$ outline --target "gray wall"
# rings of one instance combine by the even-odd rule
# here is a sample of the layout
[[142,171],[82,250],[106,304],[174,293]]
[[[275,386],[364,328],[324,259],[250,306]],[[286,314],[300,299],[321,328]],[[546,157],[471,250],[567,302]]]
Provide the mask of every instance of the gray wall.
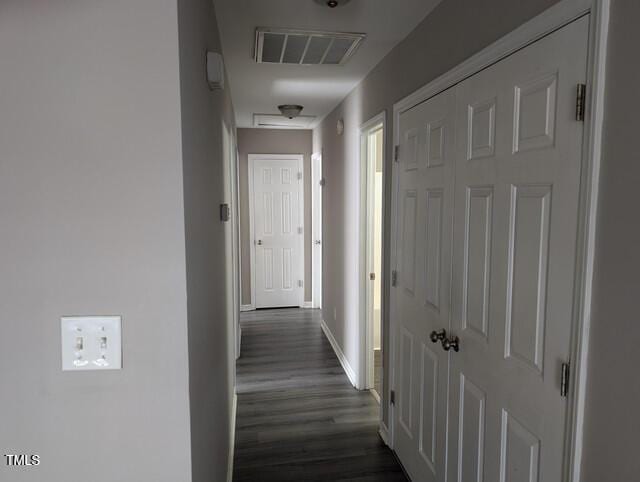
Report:
[[[313,152],[323,152],[323,176],[326,180],[323,195],[323,311],[324,319],[354,369],[358,369],[358,352],[359,348],[357,311],[358,293],[358,237],[355,230],[359,223],[359,149],[358,130],[361,124],[385,110],[387,115],[385,166],[386,174],[391,172],[393,140],[392,135],[392,120],[393,104],[450,69],[552,5],[557,0],[520,1],[506,0],[443,0],[409,36],[394,48],[348,96],[313,132]],[[389,296],[390,259],[387,250],[384,261],[385,297]],[[385,212],[384,246],[390,246],[390,211]],[[391,176],[387,175],[385,181],[385,204],[389,207],[391,198]],[[344,118],[345,130],[342,136],[336,135],[336,122]],[[388,407],[383,405],[384,420],[388,421]],[[388,321],[388,303],[383,317]],[[388,350],[384,345],[385,365]],[[384,340],[389,339],[385,328]]]
[[637,61],[640,38],[637,22],[640,17],[640,3],[633,0],[614,0],[612,4],[609,41],[604,141],[601,171],[595,270],[590,346],[583,463],[583,482],[626,481],[638,480],[640,472],[639,442],[640,428],[640,378],[637,371],[640,366],[640,329],[638,303],[640,296],[640,229],[637,192],[640,181],[640,156],[638,152],[637,141],[640,124],[637,113],[640,109],[640,95],[637,87],[640,83],[640,66]]
[[194,482],[225,481],[229,462],[231,433],[235,428],[231,420],[235,369],[235,346],[233,342],[233,310],[230,241],[232,224],[220,222],[219,205],[224,202],[230,203],[228,173],[224,166],[231,151],[224,143],[223,130],[234,131],[233,116],[228,83],[224,91],[210,91],[206,82],[205,59],[206,51],[221,52],[220,39],[212,0],[178,0],[179,23],[182,132],[186,253],[189,365],[189,385],[191,424],[192,473]]
[[241,244],[242,290],[242,304],[252,304],[251,295],[250,237],[248,178],[248,154],[304,154],[304,215],[305,219],[304,240],[305,251],[304,256],[305,269],[304,282],[304,301],[312,301],[312,265],[311,238],[312,234],[311,211],[311,167],[310,160],[312,152],[312,134],[311,130],[257,129],[242,128],[237,130],[237,140],[239,155]]
[[[181,159],[177,13],[175,0],[91,0],[75,1],[3,0],[0,14],[0,176],[0,453],[37,453],[43,458],[40,467],[17,469],[0,464],[0,481],[185,482],[191,480],[182,166]],[[62,373],[60,353],[60,316],[78,314],[122,314],[124,370],[107,372]]]

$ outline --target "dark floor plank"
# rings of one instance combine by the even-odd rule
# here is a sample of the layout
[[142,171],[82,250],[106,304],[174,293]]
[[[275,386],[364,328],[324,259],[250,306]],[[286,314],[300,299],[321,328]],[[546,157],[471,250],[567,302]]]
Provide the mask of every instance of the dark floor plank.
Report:
[[370,393],[355,390],[350,384],[320,326],[320,313],[316,310],[280,309],[242,313],[242,354],[237,364],[237,382],[238,400],[234,470],[234,481],[363,481],[407,481],[393,454],[384,444],[377,433],[379,406]]

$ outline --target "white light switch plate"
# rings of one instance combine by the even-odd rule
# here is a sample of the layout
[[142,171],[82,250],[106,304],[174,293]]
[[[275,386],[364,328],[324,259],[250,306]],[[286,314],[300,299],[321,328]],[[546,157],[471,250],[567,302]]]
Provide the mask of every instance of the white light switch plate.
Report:
[[121,369],[122,365],[121,330],[121,316],[69,316],[61,318],[62,362],[62,370],[66,371],[87,370],[106,370]]

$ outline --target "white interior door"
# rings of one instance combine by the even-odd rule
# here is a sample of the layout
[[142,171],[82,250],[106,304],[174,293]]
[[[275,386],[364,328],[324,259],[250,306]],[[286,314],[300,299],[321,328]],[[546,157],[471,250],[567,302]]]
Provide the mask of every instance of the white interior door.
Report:
[[[589,18],[583,17],[399,116],[400,160],[397,170],[396,212],[398,228],[395,234],[397,282],[391,298],[395,345],[395,369],[394,447],[413,480],[461,482],[555,482],[563,480],[568,405],[560,390],[562,365],[569,362],[578,224],[583,125],[575,119],[577,85],[585,83]],[[448,344],[430,344],[429,331],[446,329]],[[460,351],[444,351],[455,345]]]
[[563,469],[567,403],[560,393],[561,365],[569,360],[576,252],[583,124],[575,119],[577,85],[585,82],[589,17],[583,17],[467,80],[457,87],[457,127],[452,330],[460,339],[460,352],[451,354],[450,389],[450,468],[452,481],[553,482],[564,480]]
[[312,156],[312,240],[313,244],[312,247],[312,292],[313,308],[322,308],[322,183],[322,156],[318,154]]
[[453,174],[455,97],[453,91],[448,91],[403,114],[400,119],[400,159],[396,170],[398,185],[396,214],[398,222],[396,237],[397,261],[397,284],[391,295],[391,311],[395,329],[395,371],[394,448],[413,481],[444,482],[446,473],[446,437],[448,354],[429,338],[431,331],[449,330],[451,246],[451,226],[453,214]]
[[254,273],[255,279],[255,308],[302,306],[304,265],[303,258],[303,232],[302,205],[303,201],[302,174],[302,156],[275,157],[250,159],[252,176],[252,199],[253,239],[255,251]]

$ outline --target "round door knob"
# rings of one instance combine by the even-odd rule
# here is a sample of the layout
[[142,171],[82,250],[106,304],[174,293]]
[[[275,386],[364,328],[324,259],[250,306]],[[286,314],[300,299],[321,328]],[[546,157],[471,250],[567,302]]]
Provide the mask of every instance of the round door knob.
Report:
[[435,330],[430,333],[430,338],[433,343],[437,343],[438,341],[443,340],[446,338],[446,329],[442,329],[438,331]]
[[459,338],[456,336],[453,337],[442,339],[442,346],[445,351],[448,351],[452,349],[456,352],[460,351],[459,350]]
[[321,241],[319,240],[315,240],[314,243],[316,245],[320,245],[321,243]]

